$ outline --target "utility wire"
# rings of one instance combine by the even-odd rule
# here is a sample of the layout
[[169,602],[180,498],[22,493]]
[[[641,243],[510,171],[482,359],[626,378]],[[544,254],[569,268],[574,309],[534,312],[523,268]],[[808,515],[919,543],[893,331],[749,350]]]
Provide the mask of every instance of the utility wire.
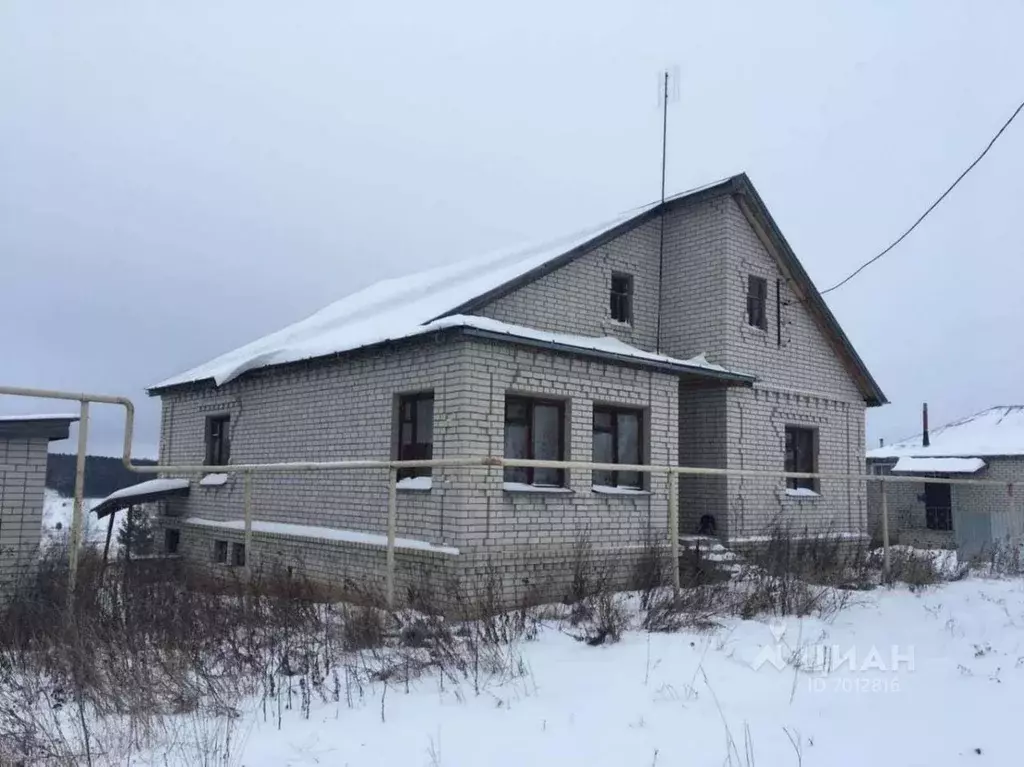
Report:
[[882,251],[861,265],[854,271],[839,282],[821,292],[822,295],[829,293],[843,286],[864,270],[887,254],[903,241],[953,190],[987,154],[1004,132],[1024,108],[1023,101],[997,132],[984,149],[956,179],[924,212],[912,225]]

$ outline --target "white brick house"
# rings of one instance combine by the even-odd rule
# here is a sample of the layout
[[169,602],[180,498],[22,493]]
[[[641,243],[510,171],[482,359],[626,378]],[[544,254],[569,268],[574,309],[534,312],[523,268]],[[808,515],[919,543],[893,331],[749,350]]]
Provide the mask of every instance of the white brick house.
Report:
[[[523,457],[857,473],[863,470],[865,408],[886,400],[803,270],[745,174],[676,197],[543,247],[509,251],[369,287],[284,330],[161,383],[149,390],[162,398],[161,464],[206,463],[503,455]],[[453,578],[471,584],[484,571],[498,570],[508,594],[537,587],[557,597],[569,577],[571,545],[584,531],[601,557],[629,557],[649,536],[664,537],[667,508],[664,477],[506,469],[506,475],[482,468],[434,468],[431,477],[404,478],[398,486],[399,586]],[[281,563],[325,580],[380,580],[388,492],[384,471],[255,476],[253,561]],[[838,480],[789,488],[780,480],[690,478],[680,482],[681,532],[694,534],[702,526],[732,541],[759,534],[778,516],[794,526],[865,535],[868,527],[863,484]],[[233,476],[221,485],[194,485],[188,497],[168,501],[168,525],[180,527],[182,552],[192,562],[231,561],[241,552],[242,480]]]
[[[927,477],[989,480],[1024,485],[1024,405],[994,406],[928,431],[925,425],[921,434],[867,451],[868,470],[876,475],[907,474]],[[890,540],[895,543],[942,548],[958,547],[964,556],[975,556],[1007,536],[1019,538],[1024,531],[1020,493],[1011,488],[930,482],[926,479],[919,482],[889,483],[887,489]],[[881,536],[881,490],[876,481],[868,489],[869,531],[876,540]]]

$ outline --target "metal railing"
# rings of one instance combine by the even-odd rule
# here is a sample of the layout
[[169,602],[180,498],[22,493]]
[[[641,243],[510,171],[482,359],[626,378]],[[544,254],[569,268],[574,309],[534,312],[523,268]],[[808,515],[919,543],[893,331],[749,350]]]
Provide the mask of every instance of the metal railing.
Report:
[[[941,484],[1005,488],[1012,503],[1014,483],[997,480],[859,473],[818,472],[814,473],[743,469],[729,469],[647,464],[622,464],[581,461],[518,459],[493,456],[456,457],[413,460],[364,460],[277,462],[219,465],[170,464],[136,465],[131,462],[135,410],[132,401],[125,397],[19,387],[0,386],[0,395],[67,400],[80,402],[80,412],[73,515],[69,546],[69,591],[73,594],[82,534],[83,483],[90,403],[109,404],[125,407],[125,431],[122,460],[127,469],[141,474],[199,474],[214,473],[243,474],[244,535],[247,571],[251,560],[252,522],[252,474],[271,473],[388,469],[386,571],[386,595],[389,605],[394,603],[395,545],[397,522],[397,472],[404,468],[486,467],[495,470],[511,467],[549,468],[567,470],[636,472],[667,477],[668,544],[672,563],[679,560],[679,503],[678,482],[680,476],[707,476],[776,479],[798,479],[881,482],[881,507],[884,572],[890,570],[890,535],[886,486],[890,484],[927,482]],[[679,567],[671,567],[672,587],[680,588]]]

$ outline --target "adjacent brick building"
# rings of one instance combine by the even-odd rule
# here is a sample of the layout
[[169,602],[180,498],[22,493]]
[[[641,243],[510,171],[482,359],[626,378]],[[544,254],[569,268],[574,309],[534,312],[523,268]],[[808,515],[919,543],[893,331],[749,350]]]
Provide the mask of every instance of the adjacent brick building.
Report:
[[[161,464],[199,464],[470,456],[501,456],[804,471],[863,471],[865,408],[886,400],[803,270],[746,176],[741,174],[544,246],[513,250],[373,285],[292,326],[153,387],[162,400]],[[664,540],[667,512],[665,478],[620,472],[491,469],[472,467],[415,472],[398,482],[398,586],[424,589],[454,580],[470,586],[495,573],[509,598],[530,589],[561,597],[571,577],[574,544],[586,537],[598,558],[625,568],[648,540]],[[324,581],[382,582],[388,487],[384,470],[253,476],[254,551],[241,551],[242,478],[234,475],[196,482],[188,496],[167,501],[167,523],[187,560],[219,567],[240,561],[295,568]],[[863,484],[685,477],[680,484],[681,533],[711,532],[729,541],[759,535],[775,520],[801,528],[867,535],[867,511]]]
[[68,438],[70,423],[77,420],[77,416],[63,415],[28,415],[24,416],[0,416],[0,590],[7,588],[35,558],[40,548],[48,446],[50,441]]
[[[1024,534],[1024,511],[1020,499],[1020,488],[929,482],[925,479],[920,482],[887,483],[887,498],[891,542],[934,548],[959,548],[961,556],[973,556],[1014,539],[1019,542]],[[1024,405],[993,407],[929,430],[925,424],[921,433],[913,437],[867,451],[868,470],[877,475],[902,474],[929,477],[990,480],[1024,487]],[[874,540],[881,538],[881,491],[879,483],[872,481],[868,490],[869,530]]]

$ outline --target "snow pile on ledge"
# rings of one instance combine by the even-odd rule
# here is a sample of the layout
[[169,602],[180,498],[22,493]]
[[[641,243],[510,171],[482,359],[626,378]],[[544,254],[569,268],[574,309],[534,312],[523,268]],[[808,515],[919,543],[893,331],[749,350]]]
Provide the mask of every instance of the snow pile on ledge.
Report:
[[986,464],[982,459],[974,457],[970,458],[921,458],[904,456],[899,458],[892,471],[902,473],[956,473],[973,474],[984,468]]
[[203,476],[198,483],[202,486],[221,486],[227,483],[228,477],[227,473],[213,473]]
[[396,482],[396,489],[403,490],[428,490],[432,488],[432,476],[418,476],[416,477],[406,477]]
[[[357,543],[386,548],[387,542],[387,535],[333,528],[260,521],[251,522],[252,532],[353,543]],[[395,537],[395,549],[423,551],[453,556],[457,556],[460,552],[458,548],[436,545],[429,542],[415,539]],[[184,519],[185,524],[235,531],[244,531],[245,526],[244,520],[217,521],[193,517]]]

